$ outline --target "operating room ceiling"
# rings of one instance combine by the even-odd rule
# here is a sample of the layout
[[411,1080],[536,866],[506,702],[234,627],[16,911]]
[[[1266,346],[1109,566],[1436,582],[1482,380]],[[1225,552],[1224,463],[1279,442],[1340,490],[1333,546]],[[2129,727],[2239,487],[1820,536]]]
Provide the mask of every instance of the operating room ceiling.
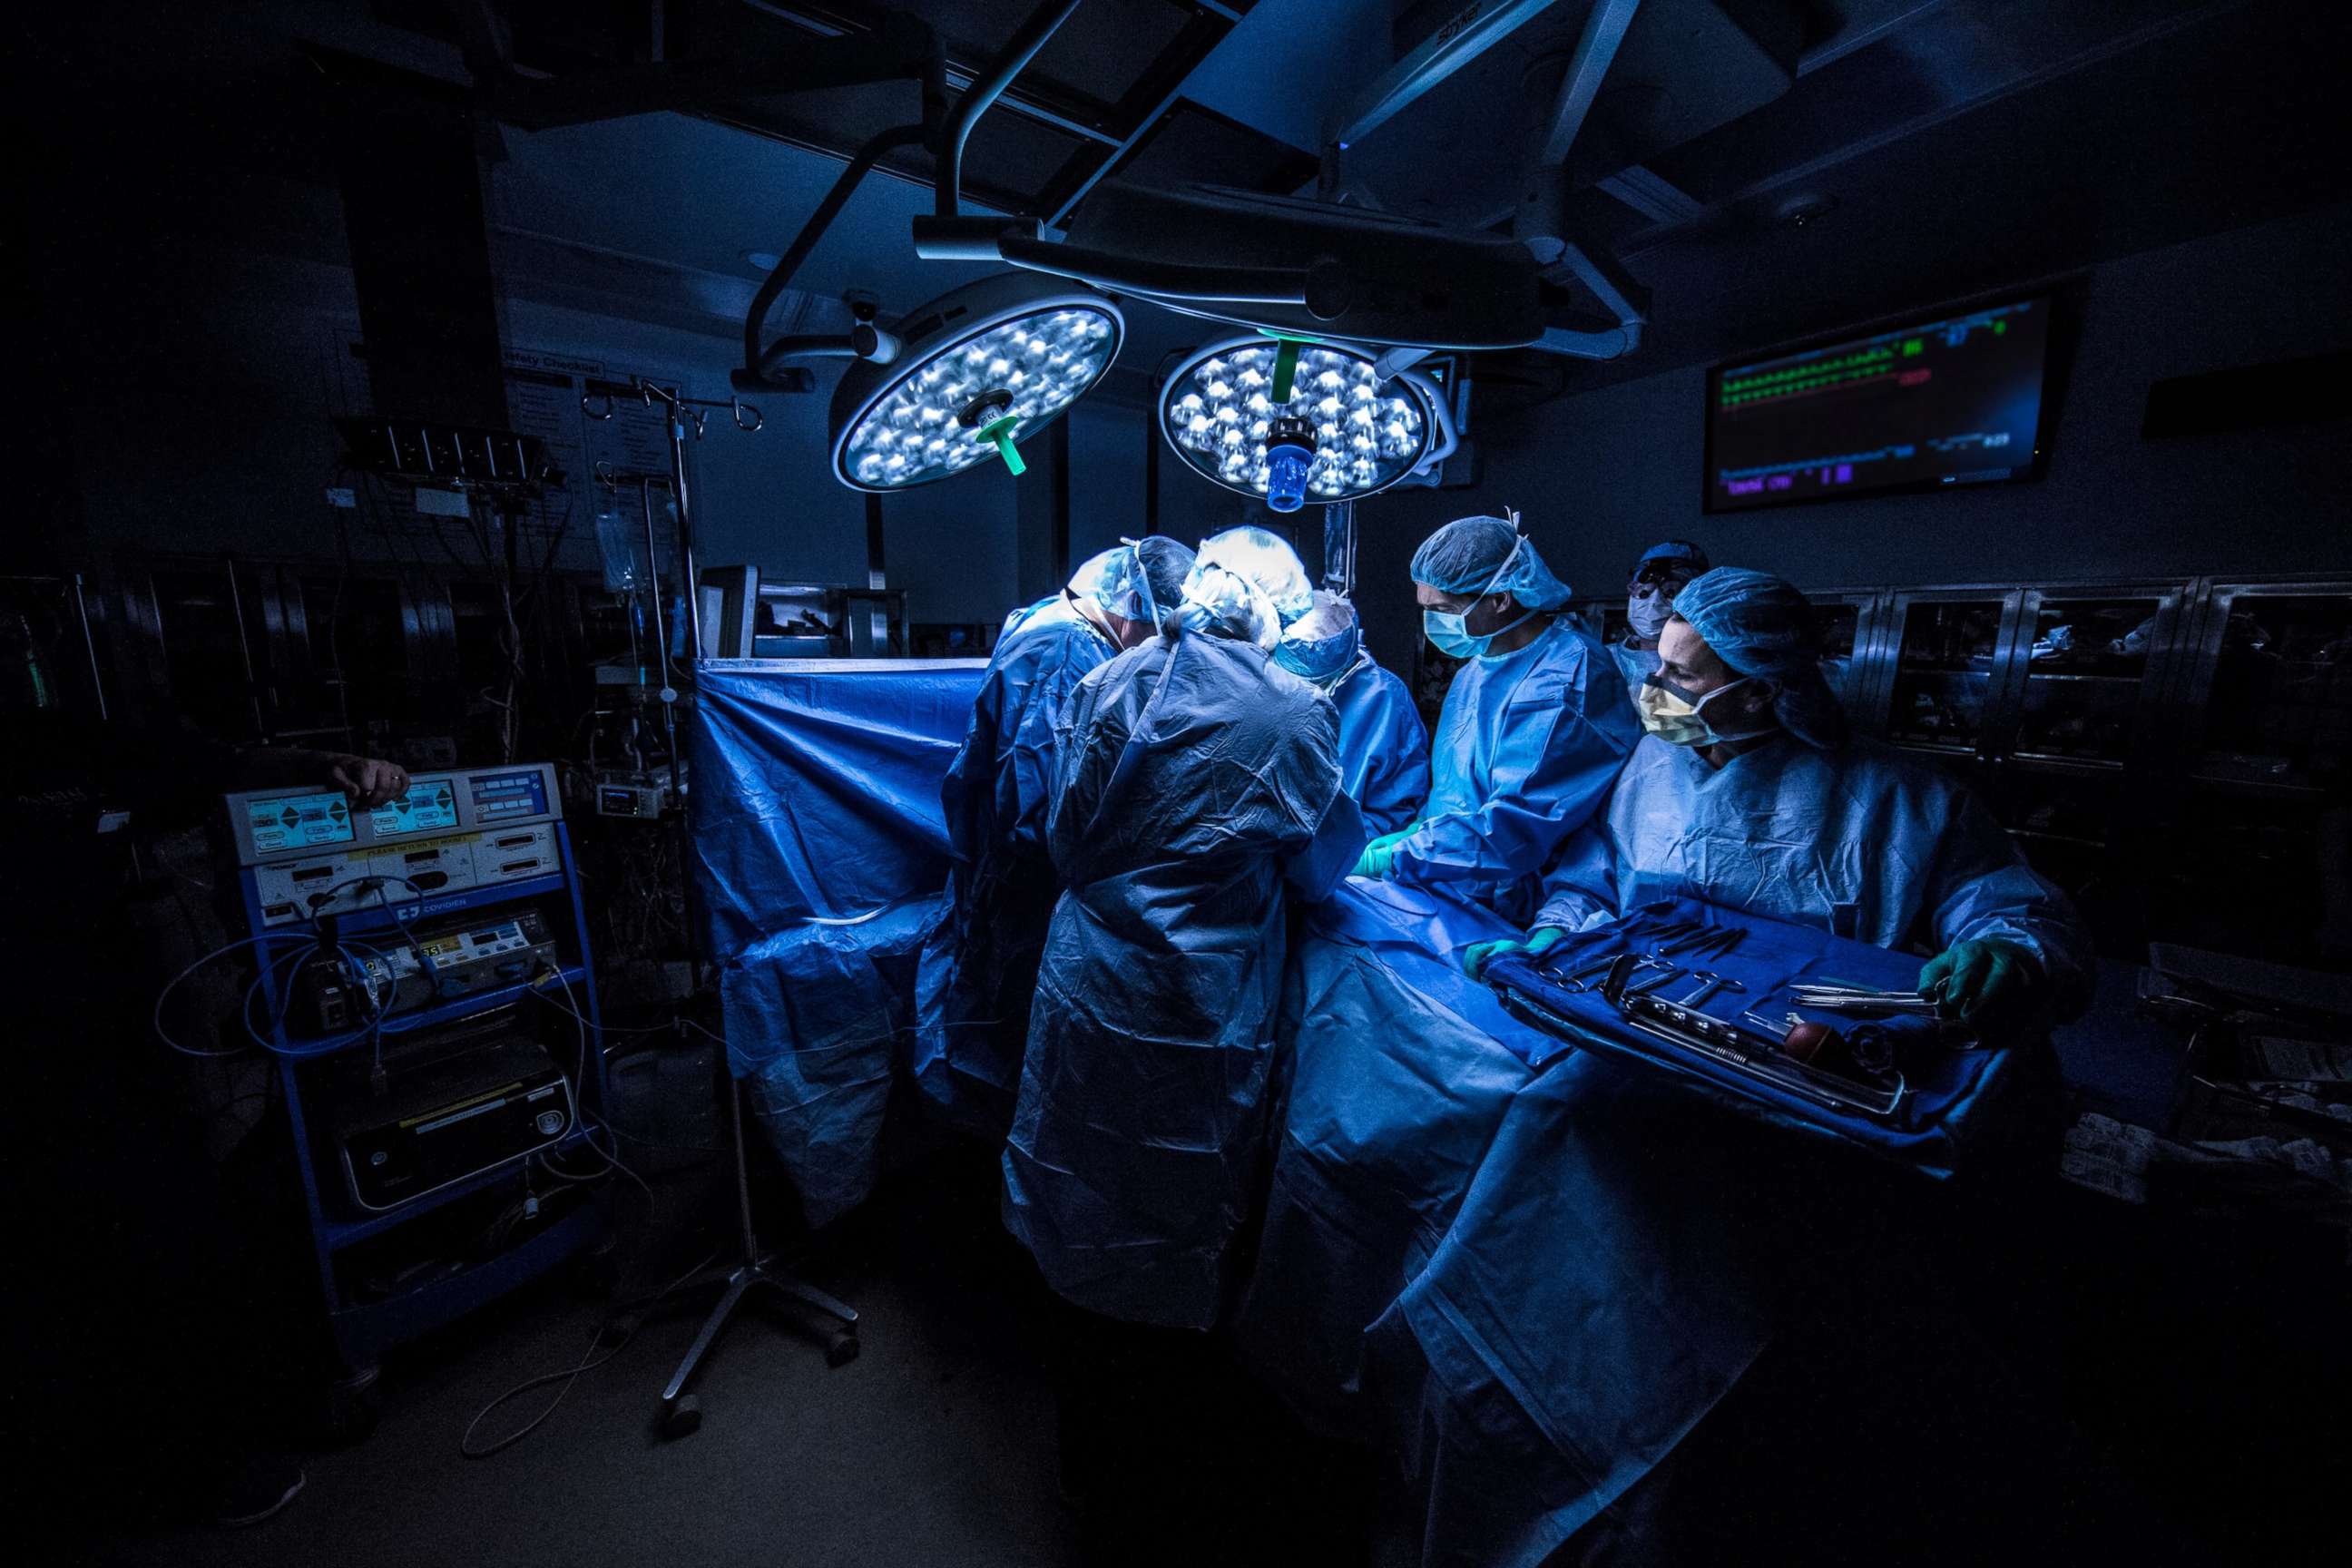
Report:
[[[2328,0],[1643,0],[1571,163],[1570,213],[1653,289],[1652,326],[1639,353],[1622,363],[1498,361],[1486,381],[1535,397],[1651,371],[2352,197],[2352,172],[2334,137],[2352,8]],[[1201,181],[1270,192],[1313,190],[1322,132],[1398,58],[1475,15],[1515,23],[1481,62],[1400,111],[1343,164],[1345,199],[1465,225],[1507,221],[1515,131],[1529,118],[1512,79],[1555,75],[1594,0],[1087,0],[972,138],[967,190],[987,206],[1066,220],[1101,180]],[[502,135],[489,214],[509,289],[725,332],[761,272],[750,255],[780,251],[839,169],[838,155],[875,128],[912,117],[914,89],[890,82]],[[459,85],[467,79],[449,6],[436,0],[318,0],[239,6],[236,32],[180,9],[129,32],[89,9],[41,22],[70,111],[90,121],[112,104],[174,105],[178,132],[149,163],[221,162],[291,188],[331,183],[299,132],[304,46],[342,51]],[[508,0],[518,63],[547,74],[762,50],[874,25],[879,8],[854,0]],[[919,153],[866,184],[795,281],[809,297],[869,288],[895,310],[942,291],[975,270],[915,258],[906,223],[929,199]],[[1032,10],[1030,0],[900,0],[940,27],[959,80],[982,66]],[[1141,372],[1198,325],[1139,308],[1126,368]]]

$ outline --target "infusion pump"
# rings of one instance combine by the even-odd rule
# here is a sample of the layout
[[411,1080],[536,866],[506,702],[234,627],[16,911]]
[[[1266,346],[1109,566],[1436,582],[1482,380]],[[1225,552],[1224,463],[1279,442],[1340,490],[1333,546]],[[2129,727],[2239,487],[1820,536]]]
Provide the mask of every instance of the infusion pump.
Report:
[[553,876],[562,868],[555,834],[562,805],[552,763],[442,772],[412,777],[405,794],[373,808],[356,808],[339,788],[240,792],[226,797],[227,828],[238,866],[251,868],[259,922],[271,927]]

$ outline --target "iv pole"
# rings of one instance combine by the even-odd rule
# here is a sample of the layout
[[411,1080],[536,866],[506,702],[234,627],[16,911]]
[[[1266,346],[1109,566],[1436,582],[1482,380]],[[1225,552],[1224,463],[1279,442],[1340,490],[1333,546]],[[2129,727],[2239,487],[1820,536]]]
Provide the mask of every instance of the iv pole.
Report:
[[[815,1310],[841,1325],[825,1337],[827,1364],[838,1368],[858,1354],[857,1310],[789,1272],[761,1243],[754,1224],[750,1194],[741,1089],[726,1054],[715,1062],[730,1120],[740,1244],[737,1258],[706,1269],[663,1296],[630,1304],[625,1310],[642,1311],[679,1292],[718,1284],[724,1289],[662,1393],[661,1429],[666,1437],[682,1437],[698,1429],[703,1415],[697,1396],[684,1392],[747,1296],[764,1287]],[[698,615],[699,582],[692,544],[692,516],[685,461],[688,429],[700,438],[708,409],[729,408],[738,429],[756,433],[764,422],[758,409],[733,397],[721,403],[688,398],[678,390],[635,379],[626,384],[589,382],[581,405],[590,417],[611,418],[615,396],[635,396],[665,411],[670,456],[668,484],[676,506],[680,569],[685,581],[688,640],[684,664],[691,679],[703,647]],[[609,482],[637,481],[640,490],[663,685],[660,689],[675,789],[678,780],[677,725],[667,622],[660,598],[650,495],[659,475],[600,475]],[[691,902],[692,837],[686,796],[680,795],[681,873]],[[698,986],[705,967],[698,926],[690,909],[687,924],[689,956]]]

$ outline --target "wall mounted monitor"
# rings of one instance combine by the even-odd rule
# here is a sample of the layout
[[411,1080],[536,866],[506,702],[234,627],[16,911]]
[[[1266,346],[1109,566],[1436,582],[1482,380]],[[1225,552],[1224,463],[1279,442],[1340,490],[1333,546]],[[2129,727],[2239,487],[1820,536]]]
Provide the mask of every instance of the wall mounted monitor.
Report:
[[2021,479],[2038,472],[2051,335],[2052,295],[2040,294],[1813,348],[1716,367],[1707,377],[1706,511],[1720,513],[1803,501]]

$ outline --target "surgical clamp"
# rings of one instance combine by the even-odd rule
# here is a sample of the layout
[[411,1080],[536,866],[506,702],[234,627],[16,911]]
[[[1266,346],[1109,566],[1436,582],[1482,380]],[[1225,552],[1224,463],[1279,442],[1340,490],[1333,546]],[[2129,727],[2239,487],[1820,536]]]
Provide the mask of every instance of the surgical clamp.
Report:
[[1677,965],[1656,963],[1657,973],[1650,978],[1628,984],[1623,989],[1622,994],[1629,995],[1647,994],[1688,973]]
[[1745,992],[1745,986],[1736,980],[1708,972],[1694,971],[1690,976],[1701,983],[1692,993],[1680,999],[1675,1005],[1695,1012],[1703,1008],[1705,1004],[1724,990]]

